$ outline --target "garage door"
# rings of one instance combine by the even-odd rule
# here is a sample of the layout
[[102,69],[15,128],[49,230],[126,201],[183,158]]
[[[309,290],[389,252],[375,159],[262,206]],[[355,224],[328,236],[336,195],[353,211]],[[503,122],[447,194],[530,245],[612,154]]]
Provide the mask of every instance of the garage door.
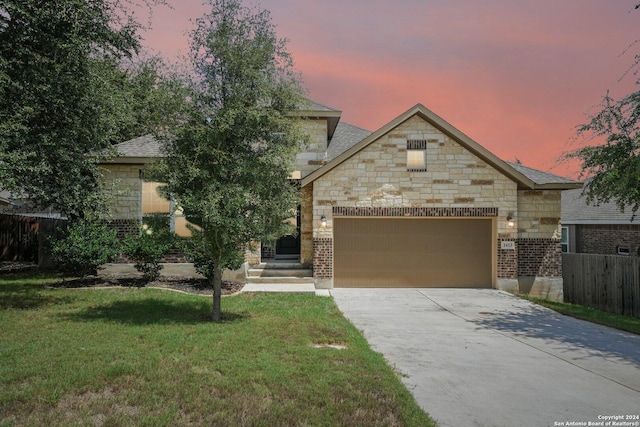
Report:
[[362,218],[334,218],[334,287],[492,287],[492,220],[488,219]]

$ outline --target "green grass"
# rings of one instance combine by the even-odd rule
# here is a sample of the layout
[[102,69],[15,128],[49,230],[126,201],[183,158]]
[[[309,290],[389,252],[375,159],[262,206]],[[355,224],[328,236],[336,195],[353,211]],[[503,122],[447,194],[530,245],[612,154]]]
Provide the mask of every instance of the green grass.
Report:
[[[371,351],[365,339],[340,313],[330,298],[296,294],[243,294],[222,299],[224,323],[212,323],[206,320],[210,312],[210,298],[151,289],[51,289],[45,285],[61,280],[54,276],[0,275],[0,426],[27,425],[179,426],[184,425],[229,426],[428,426],[434,423],[418,406],[380,354]],[[343,344],[347,349],[315,348],[316,344]]]
[[635,317],[619,315],[610,313],[595,309],[589,308],[584,306],[561,302],[552,301],[542,298],[526,295],[522,295],[523,298],[541,305],[563,314],[576,318],[603,325],[629,332],[640,334],[640,319]]

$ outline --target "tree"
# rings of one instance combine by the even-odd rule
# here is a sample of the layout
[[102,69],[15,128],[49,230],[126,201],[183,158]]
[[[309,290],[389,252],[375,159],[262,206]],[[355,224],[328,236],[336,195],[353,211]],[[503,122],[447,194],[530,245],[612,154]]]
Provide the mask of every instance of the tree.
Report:
[[[616,100],[607,93],[603,98],[600,111],[590,117],[589,122],[578,126],[578,135],[596,138],[605,138],[604,144],[582,147],[565,155],[565,159],[581,161],[581,176],[589,178],[584,190],[588,202],[597,204],[614,201],[620,209],[630,208],[634,217],[640,206],[640,90]],[[640,55],[636,55],[633,63],[627,72],[637,76],[640,63]],[[640,9],[640,3],[635,5],[635,9]],[[635,83],[640,86],[640,78]]]
[[605,138],[605,144],[582,147],[567,154],[567,159],[577,159],[582,162],[582,174],[590,179],[585,187],[585,194],[589,203],[600,203],[614,201],[620,209],[630,208],[634,216],[640,206],[640,90],[618,100],[614,100],[607,94],[604,98],[602,110],[592,117],[588,123],[579,126],[578,130],[579,134],[592,134],[592,136]]
[[[126,102],[133,87],[144,88],[141,82],[144,72],[134,75],[120,67],[122,58],[131,58],[141,48],[137,31],[140,27],[127,6],[128,0],[9,0],[0,2],[0,186],[15,193],[26,193],[40,207],[52,207],[72,218],[81,218],[102,206],[101,176],[98,165],[101,156],[109,156],[112,142],[121,142],[124,126],[132,127],[124,117],[130,117],[130,105]],[[147,6],[159,1],[147,0]]]
[[192,227],[193,238],[185,243],[185,250],[201,273],[207,277],[213,286],[212,320],[221,320],[220,300],[223,268],[239,268],[249,242],[274,239],[290,231],[284,221],[295,213],[299,191],[289,178],[295,156],[306,139],[294,112],[305,102],[298,75],[294,71],[291,57],[286,50],[286,41],[277,37],[268,11],[243,7],[240,0],[210,0],[211,12],[197,21],[197,28],[191,33],[191,52],[195,76],[191,81],[190,107],[182,122],[165,137],[166,156],[158,165],[156,177],[168,184],[163,190],[166,196],[175,199],[189,221],[198,227]]

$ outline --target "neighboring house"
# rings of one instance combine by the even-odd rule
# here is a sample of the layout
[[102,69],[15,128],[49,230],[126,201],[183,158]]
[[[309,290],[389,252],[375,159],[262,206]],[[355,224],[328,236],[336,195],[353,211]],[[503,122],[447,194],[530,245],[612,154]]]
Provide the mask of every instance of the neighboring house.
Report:
[[59,217],[61,215],[54,214],[52,209],[36,209],[34,202],[25,195],[27,194],[19,194],[17,195],[5,190],[0,190],[0,213],[15,214],[30,214],[28,215],[38,214],[37,216],[43,217],[47,215]]
[[[374,133],[340,122],[341,112],[315,103],[312,109],[304,112],[312,142],[297,158],[294,179],[300,179],[302,202],[295,222],[299,229],[298,238],[284,237],[274,248],[263,245],[262,250],[248,255],[247,264],[257,264],[269,257],[297,259],[302,265],[312,267],[316,287],[483,287],[525,291],[535,286],[561,286],[560,206],[561,191],[581,187],[578,182],[501,160],[419,103]],[[156,184],[142,182],[145,165],[159,154],[158,145],[151,137],[143,137],[117,145],[121,156],[105,166],[111,178],[120,180],[121,194],[114,199],[113,214],[124,232],[137,226],[143,214],[152,211]],[[168,201],[156,208],[168,212]],[[174,218],[174,228],[180,230],[179,218]]]
[[632,213],[630,208],[622,212],[614,202],[598,204],[587,204],[586,197],[582,195],[582,190],[575,189],[562,192],[562,252],[600,254],[612,254],[636,256],[640,256],[640,217],[632,218]]
[[4,190],[0,191],[0,211],[11,208],[12,202],[12,198],[10,193]]

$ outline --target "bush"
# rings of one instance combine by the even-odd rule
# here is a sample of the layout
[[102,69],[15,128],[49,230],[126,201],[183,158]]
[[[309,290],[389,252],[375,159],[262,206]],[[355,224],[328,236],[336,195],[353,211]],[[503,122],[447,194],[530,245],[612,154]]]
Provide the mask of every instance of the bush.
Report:
[[138,271],[143,273],[143,278],[148,282],[156,280],[160,277],[160,272],[163,266],[159,264],[163,258],[173,246],[173,234],[169,231],[168,218],[163,215],[155,215],[144,219],[146,220],[141,228],[139,236],[133,237],[129,237],[125,240],[124,247],[124,253],[128,258],[134,262],[134,266]]
[[120,243],[114,229],[109,229],[106,224],[98,220],[79,219],[69,225],[62,239],[49,238],[48,242],[52,259],[61,270],[79,276],[96,275],[99,268],[107,263],[116,261],[120,252]]

